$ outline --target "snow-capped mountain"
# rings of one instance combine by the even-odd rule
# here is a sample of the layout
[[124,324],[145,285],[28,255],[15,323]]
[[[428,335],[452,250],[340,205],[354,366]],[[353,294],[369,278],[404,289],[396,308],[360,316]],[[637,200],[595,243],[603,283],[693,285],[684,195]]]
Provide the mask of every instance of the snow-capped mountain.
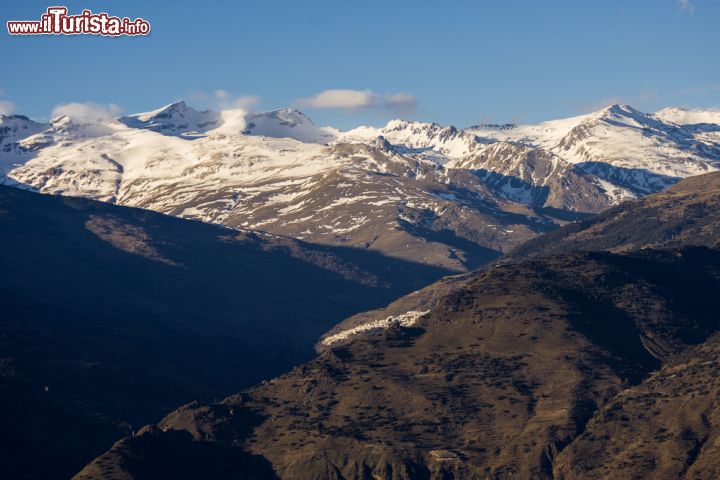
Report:
[[720,123],[712,113],[670,109],[647,115],[627,106],[615,105],[591,114],[529,126],[486,125],[462,129],[430,123],[393,120],[382,128],[362,127],[345,132],[329,127],[317,127],[300,111],[289,109],[251,113],[238,110],[198,112],[180,101],[154,111],[114,119],[89,121],[60,117],[45,125],[25,119],[4,138],[0,160],[11,180],[46,193],[81,196],[244,229],[255,229],[321,243],[373,249],[382,253],[459,271],[471,268],[578,213],[596,212],[626,199],[663,189],[681,178],[720,168]]
[[666,123],[627,106],[615,105],[592,115],[571,130],[552,150],[562,157],[604,180],[642,194],[656,192],[676,183],[679,178],[706,173],[715,168],[720,157],[720,135],[709,141],[699,141],[691,129]]
[[281,109],[273,111],[247,114],[244,118],[245,122],[244,134],[255,135],[278,138],[291,138],[302,142],[323,144],[332,142],[337,139],[339,131],[330,127],[322,128],[316,127],[311,120],[300,111],[293,109]]
[[341,135],[342,140],[353,142],[370,142],[374,139],[381,137],[393,144],[398,146],[402,153],[413,155],[432,160],[438,163],[445,163],[452,159],[462,158],[477,150],[481,145],[480,140],[474,135],[458,129],[453,126],[442,126],[436,123],[415,122],[400,120],[392,120],[384,128],[361,127],[348,131]]
[[18,140],[34,134],[47,128],[46,124],[39,123],[21,115],[0,115],[0,145],[10,145]]
[[25,138],[40,132],[48,128],[48,125],[33,121],[26,117],[21,115],[0,115],[0,184],[6,179],[5,174],[18,165],[12,161],[20,159],[12,153],[17,147],[17,142]]
[[132,128],[144,128],[168,135],[189,135],[207,132],[220,126],[222,122],[220,113],[208,110],[204,111],[197,111],[182,101],[178,101],[153,111],[119,118],[120,122]]
[[716,109],[712,110],[692,110],[676,107],[669,107],[654,113],[653,116],[663,122],[686,126],[692,126],[701,128],[705,125],[705,128],[712,127],[720,124],[720,110]]
[[642,113],[627,105],[613,105],[597,112],[564,120],[547,122],[537,126],[511,128],[500,130],[473,130],[476,135],[519,143],[548,151],[580,170],[595,175],[598,179],[603,189],[610,193],[616,191],[613,197],[624,198],[629,195],[635,196],[659,191],[675,183],[681,178],[704,173],[717,169],[720,158],[720,118],[716,119],[715,128],[707,132],[698,132],[693,124],[680,125],[663,121],[663,110],[656,115]]
[[601,208],[635,196],[630,191],[603,181],[594,175],[574,166],[551,151],[541,148],[535,148],[525,144],[506,141],[499,141],[489,145],[478,152],[452,163],[454,169],[473,171],[497,196],[527,205],[547,207],[576,212],[594,212]]

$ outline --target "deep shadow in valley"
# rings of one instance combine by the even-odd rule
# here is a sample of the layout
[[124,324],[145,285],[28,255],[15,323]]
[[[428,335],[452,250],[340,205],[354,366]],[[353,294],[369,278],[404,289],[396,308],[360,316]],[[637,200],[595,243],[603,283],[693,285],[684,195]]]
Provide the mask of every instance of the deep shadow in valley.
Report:
[[48,196],[0,186],[0,308],[0,425],[0,478],[67,478],[117,440],[187,401],[218,399],[281,373],[311,358],[317,338],[339,321],[357,312],[378,308],[451,272],[387,257],[371,251],[313,245],[285,238],[232,230],[145,211],[74,198]]

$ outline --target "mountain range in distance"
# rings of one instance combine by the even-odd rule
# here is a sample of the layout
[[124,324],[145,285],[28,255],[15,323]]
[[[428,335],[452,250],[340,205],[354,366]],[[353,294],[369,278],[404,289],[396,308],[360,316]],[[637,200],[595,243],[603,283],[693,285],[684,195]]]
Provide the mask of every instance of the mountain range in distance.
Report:
[[663,190],[683,178],[717,170],[720,160],[720,111],[668,108],[648,115],[626,105],[614,105],[586,115],[534,125],[481,125],[463,129],[431,123],[394,120],[382,128],[362,127],[347,131],[316,126],[300,111],[289,109],[255,113],[239,111],[197,111],[181,101],[150,112],[111,119],[56,117],[49,123],[39,123],[22,116],[4,116],[0,121],[0,168],[4,182],[46,193],[83,197],[246,230],[262,231],[319,244],[367,249],[389,256],[458,272],[470,271],[534,237],[627,200]]

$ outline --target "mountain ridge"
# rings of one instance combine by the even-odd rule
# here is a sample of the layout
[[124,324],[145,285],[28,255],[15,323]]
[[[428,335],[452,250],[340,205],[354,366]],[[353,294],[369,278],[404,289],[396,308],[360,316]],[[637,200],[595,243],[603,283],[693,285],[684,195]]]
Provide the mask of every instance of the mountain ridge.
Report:
[[537,125],[465,130],[433,123],[392,120],[383,128],[361,127],[346,132],[314,125],[308,117],[293,108],[254,113],[237,110],[199,112],[180,101],[151,112],[106,120],[57,119],[46,127],[33,125],[28,136],[13,134],[0,152],[0,164],[6,166],[5,182],[46,193],[84,197],[237,228],[248,228],[322,244],[375,250],[387,255],[461,272],[470,270],[540,234],[572,220],[630,199],[665,189],[682,178],[720,168],[720,125],[663,122],[669,113],[645,114],[627,106],[615,105],[587,115]]

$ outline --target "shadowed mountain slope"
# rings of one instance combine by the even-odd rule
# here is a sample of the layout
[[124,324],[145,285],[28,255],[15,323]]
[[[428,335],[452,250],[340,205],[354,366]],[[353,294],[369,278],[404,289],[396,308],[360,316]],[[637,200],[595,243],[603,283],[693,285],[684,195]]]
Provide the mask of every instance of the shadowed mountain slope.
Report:
[[445,271],[388,258],[373,252],[343,248],[321,247],[281,237],[242,232],[145,211],[74,198],[41,195],[9,187],[0,187],[0,359],[0,478],[67,478],[119,438],[189,400],[220,398],[284,371],[312,357],[313,345],[319,336],[344,317],[384,304],[441,276]]

